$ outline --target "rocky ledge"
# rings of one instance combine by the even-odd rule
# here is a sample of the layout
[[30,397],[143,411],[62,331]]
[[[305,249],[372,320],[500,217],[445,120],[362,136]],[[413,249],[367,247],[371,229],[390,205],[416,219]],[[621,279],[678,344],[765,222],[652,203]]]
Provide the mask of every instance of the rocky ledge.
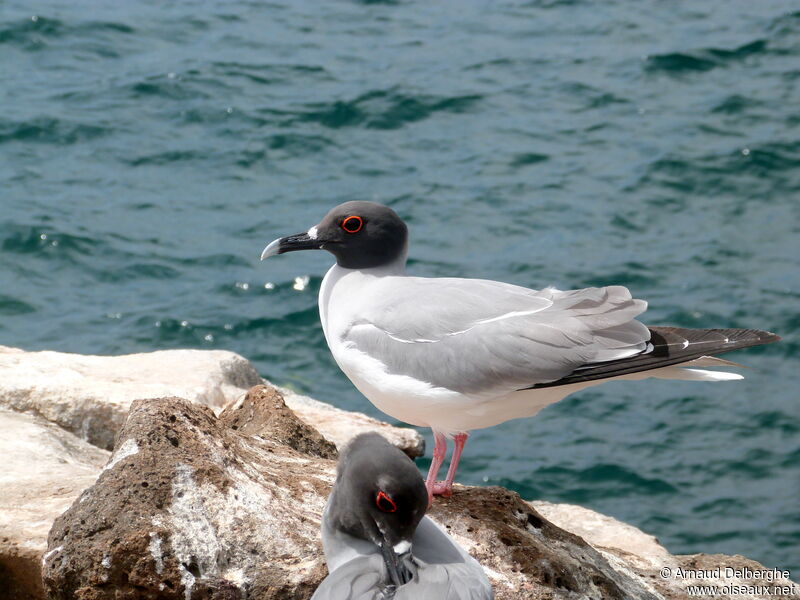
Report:
[[[104,401],[100,389],[131,384],[131,380],[106,382],[83,395],[93,400],[81,404],[79,381],[71,377],[68,394],[58,394],[53,380],[40,379],[25,392],[18,376],[9,395],[7,377],[0,383],[0,403],[15,410],[0,409],[4,432],[0,452],[10,459],[0,492],[0,590],[18,599],[259,599],[308,598],[326,573],[319,537],[320,517],[335,474],[336,447],[365,428],[374,427],[413,455],[421,449],[417,435],[332,408],[316,427],[308,412],[296,411],[281,391],[252,377],[237,383],[256,384],[245,396],[242,386],[213,380],[223,369],[218,365],[204,381],[232,387],[224,400],[204,403],[197,385],[172,388],[187,396],[133,400],[134,393],[118,404],[125,407],[121,426],[114,430],[115,418],[97,421],[117,436],[112,454],[74,435],[76,421],[68,414],[88,416]],[[689,598],[688,585],[737,586],[741,598],[794,597],[791,582],[740,556],[702,555],[672,556],[655,539],[630,526],[580,507],[526,502],[508,489],[457,487],[451,499],[437,499],[430,513],[484,566],[499,599],[629,599]],[[13,350],[16,362],[30,371],[35,363]],[[60,409],[51,411],[43,389],[49,390]],[[662,578],[662,569],[691,576]],[[233,358],[252,369],[243,358],[223,352],[228,363]],[[197,353],[199,361],[211,360],[205,351],[180,351]],[[104,439],[77,428],[90,441]],[[83,372],[91,388],[98,379]],[[0,372],[12,370],[0,357]],[[781,596],[775,586],[786,586],[787,592]],[[113,361],[126,358],[81,357]],[[45,547],[43,536],[52,523]]]

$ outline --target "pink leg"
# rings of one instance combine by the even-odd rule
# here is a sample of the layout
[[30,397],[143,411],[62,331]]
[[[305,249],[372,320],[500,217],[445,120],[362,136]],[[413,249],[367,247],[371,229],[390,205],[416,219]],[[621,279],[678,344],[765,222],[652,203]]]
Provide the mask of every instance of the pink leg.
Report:
[[441,495],[448,497],[452,495],[452,488],[462,452],[468,438],[468,433],[459,433],[454,436],[454,449],[447,475],[445,481],[435,483],[432,490],[433,494]]
[[439,432],[433,431],[435,443],[432,460],[426,480],[426,487],[428,491],[429,501],[429,507],[432,503],[433,495],[437,476],[445,457],[447,449],[447,442],[445,436]]

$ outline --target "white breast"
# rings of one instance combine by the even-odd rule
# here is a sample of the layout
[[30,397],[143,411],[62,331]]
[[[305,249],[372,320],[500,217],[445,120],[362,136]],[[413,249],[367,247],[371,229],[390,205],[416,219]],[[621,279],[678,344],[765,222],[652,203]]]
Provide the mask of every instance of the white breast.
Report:
[[453,411],[453,407],[464,402],[461,394],[443,388],[439,388],[405,375],[388,373],[382,362],[358,350],[347,340],[346,332],[363,311],[364,304],[370,302],[373,283],[380,277],[387,276],[385,272],[373,273],[368,270],[350,270],[334,265],[328,272],[323,280],[319,296],[320,317],[326,340],[336,362],[360,392],[382,411],[400,420],[414,425],[432,427]]

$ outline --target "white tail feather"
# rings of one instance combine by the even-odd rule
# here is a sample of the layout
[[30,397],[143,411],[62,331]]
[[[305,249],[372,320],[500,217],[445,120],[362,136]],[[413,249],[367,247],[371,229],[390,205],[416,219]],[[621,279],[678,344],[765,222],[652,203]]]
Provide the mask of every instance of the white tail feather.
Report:
[[[714,371],[703,369],[686,368],[682,365],[692,365],[694,361],[677,366],[671,366],[640,372],[630,374],[610,379],[640,380],[652,377],[656,378],[676,380],[707,381],[731,381],[745,378],[740,374],[721,371]],[[704,359],[697,359],[701,361]]]
[[703,369],[684,368],[676,367],[662,369],[665,371],[672,369],[672,373],[665,375],[654,375],[661,378],[700,381],[731,381],[745,379],[741,374],[719,371],[714,371]]

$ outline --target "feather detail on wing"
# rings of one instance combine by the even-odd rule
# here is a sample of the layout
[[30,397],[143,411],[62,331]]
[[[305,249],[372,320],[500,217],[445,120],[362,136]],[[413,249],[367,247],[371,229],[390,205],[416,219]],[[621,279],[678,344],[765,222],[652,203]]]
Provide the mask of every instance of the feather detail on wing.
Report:
[[538,291],[492,281],[403,277],[390,279],[385,290],[376,282],[369,303],[345,332],[342,339],[348,348],[362,352],[382,363],[388,373],[411,376],[432,385],[464,393],[503,393],[529,385],[559,380],[584,364],[623,359],[647,350],[650,331],[634,318],[646,309],[646,302],[633,299],[627,289],[621,286],[565,291],[548,288]]

